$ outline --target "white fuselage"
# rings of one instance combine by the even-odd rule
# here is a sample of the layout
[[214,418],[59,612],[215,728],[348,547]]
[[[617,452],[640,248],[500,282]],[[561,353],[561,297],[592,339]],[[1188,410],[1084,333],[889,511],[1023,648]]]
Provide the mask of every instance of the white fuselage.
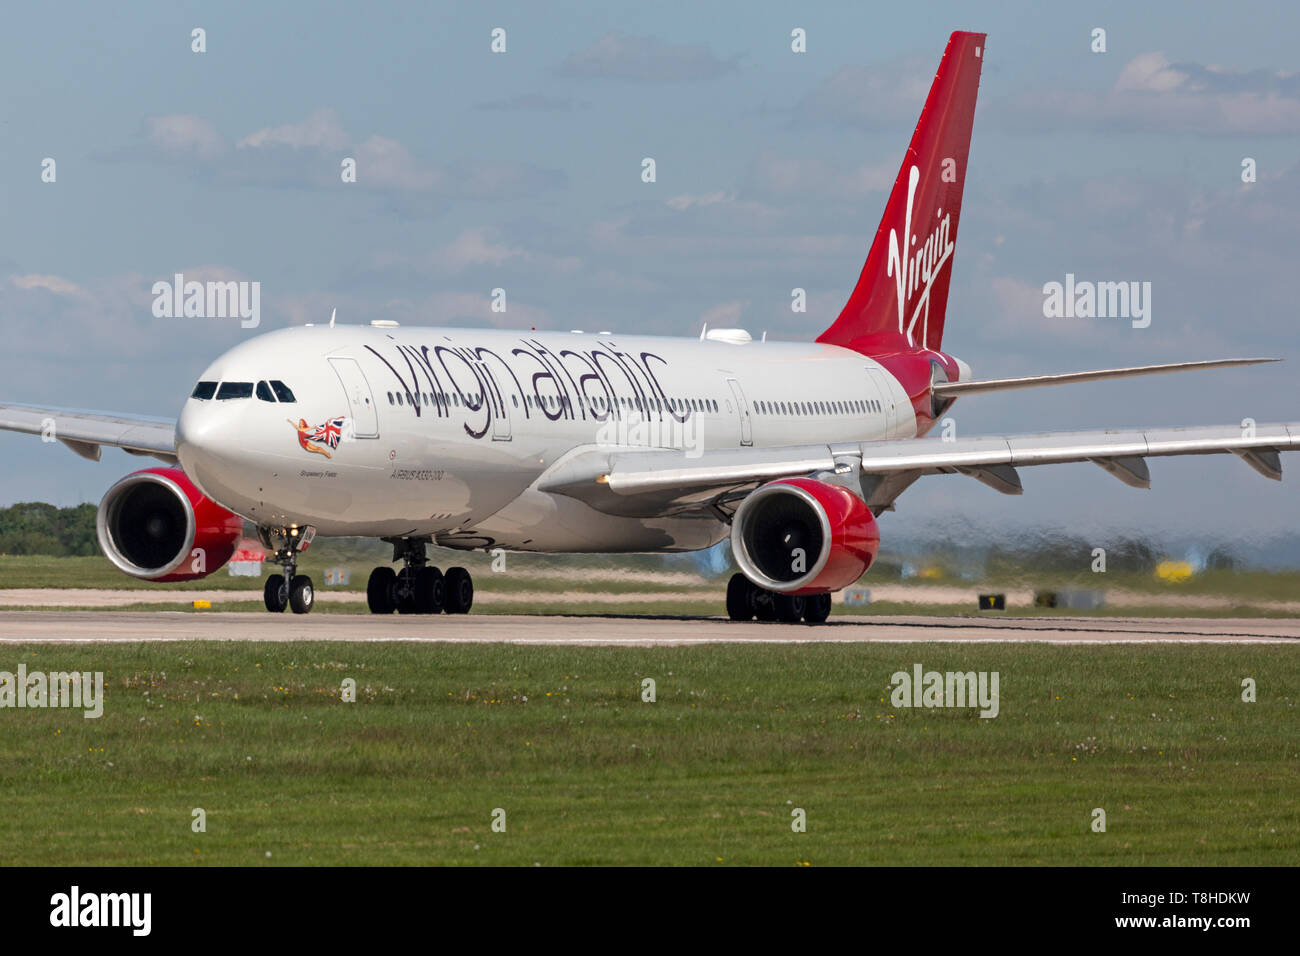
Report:
[[[874,360],[837,346],[778,342],[731,343],[709,340],[582,333],[526,333],[473,329],[317,326],[286,329],[257,337],[223,354],[201,377],[205,383],[253,383],[260,397],[188,399],[177,422],[177,454],[184,469],[209,498],[260,525],[314,526],[321,535],[432,536],[440,545],[546,551],[688,550],[709,547],[728,532],[721,520],[676,517],[649,519],[605,515],[572,498],[536,490],[535,482],[559,462],[593,448],[677,448],[687,457],[715,449],[914,437],[918,423],[900,384]],[[271,401],[264,381],[287,384],[294,401]]]

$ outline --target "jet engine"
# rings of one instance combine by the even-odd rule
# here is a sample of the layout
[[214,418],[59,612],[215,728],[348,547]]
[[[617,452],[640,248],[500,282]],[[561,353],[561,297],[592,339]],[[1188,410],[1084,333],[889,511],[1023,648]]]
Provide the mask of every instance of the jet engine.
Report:
[[134,577],[152,581],[181,581],[201,578],[228,563],[242,535],[243,519],[206,498],[180,469],[160,467],[139,471],[117,481],[103,497],[97,512],[97,536],[102,551],[118,569]]
[[803,595],[829,593],[854,583],[871,565],[879,548],[879,530],[873,515],[863,500],[846,487],[810,478],[774,480],[758,488],[745,499],[734,516],[731,534],[733,555],[743,573],[754,584],[778,593]]

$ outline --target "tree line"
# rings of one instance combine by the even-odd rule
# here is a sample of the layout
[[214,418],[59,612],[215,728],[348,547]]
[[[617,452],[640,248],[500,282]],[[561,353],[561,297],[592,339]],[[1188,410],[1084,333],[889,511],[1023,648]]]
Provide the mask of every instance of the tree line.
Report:
[[80,556],[99,554],[96,536],[96,506],[88,503],[63,508],[43,502],[24,502],[0,508],[0,554],[29,555]]

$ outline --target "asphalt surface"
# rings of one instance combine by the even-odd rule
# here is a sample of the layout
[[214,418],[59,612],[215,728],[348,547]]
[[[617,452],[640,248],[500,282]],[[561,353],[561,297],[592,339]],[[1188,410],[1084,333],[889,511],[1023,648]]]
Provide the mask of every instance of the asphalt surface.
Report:
[[508,615],[431,616],[320,614],[204,612],[0,611],[0,643],[48,642],[61,643],[204,640],[281,641],[323,640],[332,641],[496,642],[525,644],[667,646],[714,643],[899,642],[1041,642],[1063,644],[1118,643],[1300,643],[1300,619],[1114,618],[969,618],[913,616],[883,617],[836,616],[819,626],[732,622],[716,617]]

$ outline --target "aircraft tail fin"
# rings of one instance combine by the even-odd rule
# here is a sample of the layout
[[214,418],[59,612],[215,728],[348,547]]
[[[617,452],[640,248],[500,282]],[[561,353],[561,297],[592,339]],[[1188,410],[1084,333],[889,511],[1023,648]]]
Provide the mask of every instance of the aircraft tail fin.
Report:
[[949,40],[856,287],[836,320],[816,341],[849,347],[864,353],[902,348],[940,349],[972,129],[986,34],[954,31]]

